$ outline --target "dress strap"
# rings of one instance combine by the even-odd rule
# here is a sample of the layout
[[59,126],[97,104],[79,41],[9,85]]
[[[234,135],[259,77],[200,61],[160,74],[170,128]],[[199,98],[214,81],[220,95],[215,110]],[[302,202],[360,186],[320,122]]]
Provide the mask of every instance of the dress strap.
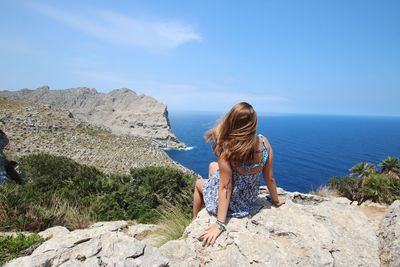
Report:
[[259,137],[261,137],[263,145],[263,149],[264,147],[267,151],[267,148],[264,140],[264,136],[262,134],[258,134]]
[[261,166],[266,163],[266,159],[268,156],[268,150],[265,143],[264,138],[264,136],[260,134],[256,135],[259,137],[261,137],[263,143],[263,147],[262,151],[259,151],[257,148],[256,152],[263,152],[263,154],[259,162],[258,163],[254,163],[250,165],[244,165],[242,162],[238,168],[248,171],[252,170],[253,169],[257,168]]
[[264,152],[262,158],[259,164],[261,165],[262,163],[262,165],[265,164],[266,161],[268,157],[268,149],[264,140],[264,136],[261,134],[257,135],[260,136],[262,138],[263,146],[263,151],[265,148],[265,154],[264,156]]

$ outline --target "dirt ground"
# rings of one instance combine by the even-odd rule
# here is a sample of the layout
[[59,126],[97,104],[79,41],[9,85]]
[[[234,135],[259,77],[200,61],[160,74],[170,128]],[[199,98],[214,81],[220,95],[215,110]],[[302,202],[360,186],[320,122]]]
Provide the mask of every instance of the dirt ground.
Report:
[[379,224],[385,212],[387,211],[388,207],[389,206],[377,205],[363,205],[359,206],[355,206],[361,211],[369,218],[376,228],[376,230],[379,226]]

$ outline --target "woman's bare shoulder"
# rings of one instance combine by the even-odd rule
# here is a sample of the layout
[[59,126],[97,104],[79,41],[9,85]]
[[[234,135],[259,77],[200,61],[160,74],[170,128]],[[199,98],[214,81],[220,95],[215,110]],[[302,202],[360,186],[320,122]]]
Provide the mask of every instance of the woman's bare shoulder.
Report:
[[262,137],[267,148],[268,149],[272,149],[272,147],[268,139],[265,135],[262,135]]

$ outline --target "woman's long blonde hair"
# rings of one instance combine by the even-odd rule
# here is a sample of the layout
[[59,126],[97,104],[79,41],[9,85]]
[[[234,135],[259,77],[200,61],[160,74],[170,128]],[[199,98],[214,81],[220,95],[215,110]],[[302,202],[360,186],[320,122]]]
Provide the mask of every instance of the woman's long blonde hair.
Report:
[[236,166],[241,163],[249,164],[253,162],[254,158],[254,152],[257,142],[256,132],[257,130],[257,114],[251,105],[245,102],[241,102],[232,107],[230,111],[211,129],[205,133],[204,137],[208,142],[212,142],[212,147],[214,152],[217,157],[227,160],[232,166]]

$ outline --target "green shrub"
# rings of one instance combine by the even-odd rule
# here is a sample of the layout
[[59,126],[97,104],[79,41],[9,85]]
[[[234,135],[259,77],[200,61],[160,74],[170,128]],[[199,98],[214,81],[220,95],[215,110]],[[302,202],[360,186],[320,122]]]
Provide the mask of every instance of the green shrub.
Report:
[[350,170],[349,177],[331,177],[328,182],[329,187],[337,191],[342,196],[346,197],[352,201],[358,201],[359,206],[364,201],[368,200],[390,204],[397,199],[400,199],[400,181],[398,173],[397,173],[400,161],[398,158],[388,157],[379,164],[382,168],[378,174],[376,167],[370,163],[360,163],[353,166]]
[[33,245],[41,244],[44,240],[38,234],[24,235],[19,233],[15,236],[0,236],[0,266],[6,262],[16,258],[24,255],[23,251],[27,249]]
[[380,174],[373,174],[369,176],[364,178],[337,177],[333,177],[328,181],[328,185],[332,188],[338,191],[340,195],[349,199],[352,201],[357,201],[359,205],[368,200],[384,203],[390,204],[397,199],[400,199],[400,179],[394,179],[390,177]]
[[90,204],[90,210],[93,218],[95,218],[95,221],[107,221],[114,220],[119,219],[117,220],[127,219],[126,213],[125,211],[118,202],[116,196],[116,192],[112,193],[106,194],[91,198],[92,200]]
[[359,205],[360,204],[366,200],[362,189],[362,185],[363,179],[361,178],[355,178],[349,177],[345,176],[347,177],[333,177],[329,179],[328,184],[332,189],[337,191],[340,195],[349,199],[352,201],[357,201]]
[[397,199],[400,199],[400,180],[391,178],[385,175],[377,174],[378,175],[373,175],[365,179],[362,189],[367,198],[372,200],[376,202],[391,203]]
[[93,167],[82,165],[68,158],[43,154],[25,156],[20,160],[22,169],[28,178],[28,182],[22,185],[12,184],[6,184],[0,188],[0,230],[19,230],[40,231],[55,225],[63,225],[71,229],[86,227],[90,222],[102,220],[119,220],[134,219],[142,223],[155,223],[161,215],[156,211],[163,207],[165,200],[169,203],[182,205],[189,215],[191,211],[191,194],[195,179],[175,169],[160,167],[149,167],[132,169],[130,175],[120,176],[105,174]]

